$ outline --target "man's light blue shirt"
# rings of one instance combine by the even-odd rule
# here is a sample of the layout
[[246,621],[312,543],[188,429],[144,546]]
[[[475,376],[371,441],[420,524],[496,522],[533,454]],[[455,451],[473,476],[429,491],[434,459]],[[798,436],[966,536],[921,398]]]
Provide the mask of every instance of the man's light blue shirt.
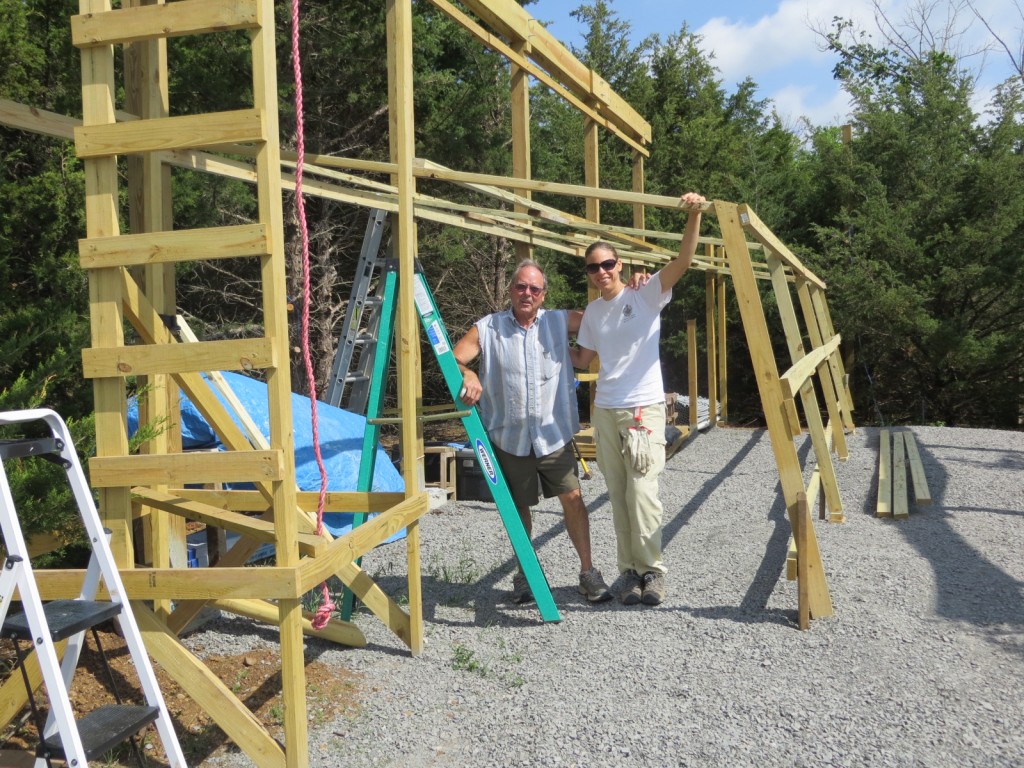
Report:
[[483,391],[478,405],[483,423],[492,442],[505,452],[519,456],[528,456],[532,450],[537,457],[547,455],[568,444],[579,429],[578,407],[572,366],[569,357],[568,330],[568,311],[541,309],[529,328],[522,327],[509,309],[484,317],[476,323],[480,341],[481,361],[478,374]]

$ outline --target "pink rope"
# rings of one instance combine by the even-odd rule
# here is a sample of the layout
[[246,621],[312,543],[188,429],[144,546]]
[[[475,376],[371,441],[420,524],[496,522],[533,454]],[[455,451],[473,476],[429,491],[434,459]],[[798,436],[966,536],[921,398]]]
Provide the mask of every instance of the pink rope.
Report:
[[[304,133],[303,92],[299,43],[299,0],[292,0],[291,25],[292,61],[296,88],[295,97],[297,148],[297,159],[295,177],[295,190],[296,208],[301,236],[303,276],[303,298],[301,318],[301,345],[304,365],[308,383],[311,408],[312,440],[315,457],[320,476],[320,486],[317,508],[317,534],[322,535],[327,486],[327,474],[320,448],[318,424],[316,384],[309,341],[309,307],[311,298],[309,252],[309,236],[302,189],[304,162]],[[321,603],[312,621],[313,629],[320,630],[328,623],[331,613],[337,607],[332,603],[326,581],[322,585]]]

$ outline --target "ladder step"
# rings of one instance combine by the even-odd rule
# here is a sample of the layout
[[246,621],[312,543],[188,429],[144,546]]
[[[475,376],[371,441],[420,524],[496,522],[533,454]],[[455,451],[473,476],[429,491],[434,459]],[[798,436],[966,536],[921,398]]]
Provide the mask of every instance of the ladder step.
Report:
[[[87,759],[101,757],[148,725],[156,721],[159,714],[159,708],[150,706],[110,705],[95,709],[77,721],[80,736]],[[64,749],[58,732],[43,742],[37,749],[37,756],[55,759],[64,759]]]
[[[120,614],[122,605],[116,602],[84,600],[65,600],[52,601],[43,605],[43,609],[52,639],[57,642],[111,619]],[[34,642],[26,613],[23,612],[9,617],[3,624],[3,636]]]
[[59,454],[62,446],[56,438],[25,438],[23,439],[10,439],[0,440],[0,460],[45,455]]

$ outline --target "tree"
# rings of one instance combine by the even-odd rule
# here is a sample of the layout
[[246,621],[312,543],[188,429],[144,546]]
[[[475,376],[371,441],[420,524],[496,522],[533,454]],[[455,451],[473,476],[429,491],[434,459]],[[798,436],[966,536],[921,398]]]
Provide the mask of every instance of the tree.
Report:
[[1024,230],[1024,127],[1020,85],[1007,82],[992,107],[993,121],[983,124],[970,107],[974,79],[951,54],[936,49],[908,55],[906,49],[876,47],[861,36],[849,42],[840,35],[851,27],[840,21],[830,42],[840,59],[836,72],[855,101],[854,139],[850,147],[839,147],[822,131],[814,138],[817,151],[806,159],[816,170],[807,176],[818,180],[818,199],[829,199],[832,211],[821,217],[817,235],[823,254],[818,265],[829,283],[837,326],[855,343],[858,358],[863,365],[861,386],[869,391],[879,419],[888,422],[935,422],[1006,427],[1016,426],[1024,345],[1024,262],[1018,246]]

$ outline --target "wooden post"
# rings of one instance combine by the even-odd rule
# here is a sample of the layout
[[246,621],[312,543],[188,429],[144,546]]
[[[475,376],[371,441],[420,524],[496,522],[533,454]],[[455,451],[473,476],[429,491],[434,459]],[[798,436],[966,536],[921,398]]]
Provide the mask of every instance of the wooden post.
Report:
[[[721,228],[736,296],[767,425],[791,524],[797,514],[798,494],[804,492],[802,470],[796,448],[790,436],[784,412],[785,406],[780,378],[750,257],[744,229],[737,204],[715,201],[715,208]],[[807,543],[800,557],[806,556],[808,600],[810,615],[815,618],[833,615],[833,608],[813,529],[809,524],[806,531]]]
[[[643,153],[634,149],[633,153],[632,172],[632,191],[643,194],[645,186],[644,171],[645,166]],[[633,204],[633,227],[637,229],[646,229],[645,222],[645,207],[643,203],[638,202]]]
[[806,495],[801,491],[797,496],[797,513],[793,520],[793,532],[797,553],[798,620],[798,627],[802,630],[808,629],[810,624],[809,571],[810,564],[807,555],[810,546],[808,537],[812,524]]
[[[400,431],[400,443],[403,459],[403,477],[407,497],[423,492],[423,443],[422,422],[417,417],[422,403],[419,325],[414,295],[415,280],[416,232],[414,215],[415,181],[412,171],[415,158],[413,97],[412,0],[388,0],[387,7],[389,93],[390,99],[391,159],[398,167],[392,180],[398,191],[398,211],[395,217],[396,252],[399,264],[399,285],[397,343],[399,410],[404,416]],[[418,520],[407,527],[408,571],[410,630],[409,646],[413,654],[421,654],[423,645],[423,624]]]
[[718,399],[717,365],[716,354],[716,318],[715,303],[717,291],[716,286],[717,275],[709,270],[705,273],[706,289],[706,343],[709,413],[709,426],[717,425]]
[[[513,177],[528,180],[532,177],[531,158],[529,88],[529,72],[513,62],[511,66],[512,145]],[[532,256],[532,245],[516,240],[515,249],[517,263]],[[529,51],[529,42],[517,41],[513,46],[516,53],[525,58]],[[532,191],[528,189],[515,189],[516,194],[529,200],[532,196]],[[516,203],[515,212],[527,213],[526,207]]]
[[[169,113],[166,38],[125,44],[126,110],[144,119],[167,117]],[[159,153],[128,156],[129,223],[132,233],[171,230],[170,168],[162,164]],[[182,450],[177,388],[165,373],[140,378],[144,394],[138,401],[138,422],[161,425],[159,434],[139,448],[141,453],[162,454]],[[143,535],[143,561],[158,567],[187,567],[186,518],[152,509],[135,526]],[[156,311],[166,316],[176,315],[174,264],[162,263],[132,270]],[[159,600],[153,604],[160,619],[165,620],[170,616],[171,600]],[[136,7],[157,5],[156,0],[132,0],[126,5]]]
[[717,282],[718,338],[719,349],[718,358],[718,382],[719,418],[722,423],[728,422],[727,358],[726,323],[726,311],[725,307],[726,293],[726,282],[723,275],[719,274]]
[[875,513],[877,517],[892,516],[892,465],[890,431],[886,429],[881,429],[879,435],[879,453],[877,493]]
[[691,433],[697,429],[698,421],[698,383],[696,329],[696,319],[688,319],[687,324],[688,381],[689,419],[689,425]]

